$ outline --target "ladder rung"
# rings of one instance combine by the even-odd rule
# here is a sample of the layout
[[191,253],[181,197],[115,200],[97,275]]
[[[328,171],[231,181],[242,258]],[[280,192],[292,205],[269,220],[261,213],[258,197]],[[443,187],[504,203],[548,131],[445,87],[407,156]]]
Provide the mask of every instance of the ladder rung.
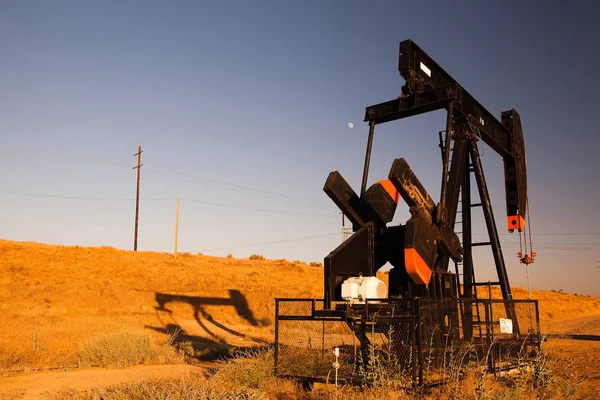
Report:
[[473,286],[499,286],[500,284],[500,282],[479,282],[475,283],[472,283]]
[[482,205],[482,203],[475,203],[470,205],[472,206],[470,207],[481,207]]
[[472,247],[482,246],[486,246],[491,245],[491,242],[476,242],[471,244]]

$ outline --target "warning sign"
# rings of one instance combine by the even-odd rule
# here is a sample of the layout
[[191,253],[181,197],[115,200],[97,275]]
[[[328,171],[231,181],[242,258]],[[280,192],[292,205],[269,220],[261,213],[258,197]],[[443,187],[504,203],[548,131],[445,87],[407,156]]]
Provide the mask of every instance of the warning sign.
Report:
[[499,320],[500,324],[500,332],[503,333],[512,334],[513,332],[513,326],[512,321],[513,320],[509,319],[500,318]]

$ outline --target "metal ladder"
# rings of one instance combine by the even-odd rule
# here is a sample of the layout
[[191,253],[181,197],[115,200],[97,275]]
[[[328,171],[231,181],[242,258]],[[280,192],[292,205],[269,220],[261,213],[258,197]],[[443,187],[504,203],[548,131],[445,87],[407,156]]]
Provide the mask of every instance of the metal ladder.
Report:
[[[465,291],[463,262],[455,262],[455,271],[458,278],[458,287],[459,297],[464,298],[469,298],[478,299],[477,292],[477,284],[475,280],[474,268],[471,268],[471,277],[473,284],[473,290],[471,297],[467,297]],[[458,225],[463,229],[463,208],[466,204],[463,203],[463,194],[464,186],[462,183],[459,190],[459,199],[458,203],[460,205],[456,213],[461,218],[456,218],[454,227],[455,231],[459,238],[464,249],[464,240],[463,231],[456,231]],[[478,303],[476,300],[475,303],[470,305],[472,307],[475,305],[475,314],[472,309],[467,314],[472,315],[471,323],[476,326],[480,337],[483,337],[481,315]],[[445,144],[444,135],[447,131],[439,131],[440,147],[443,159],[445,152]],[[478,242],[470,244],[470,248],[486,244],[490,245],[490,242]],[[480,207],[482,203],[471,204],[471,199],[469,194],[469,209],[476,207]],[[472,164],[467,165],[469,180],[473,169]],[[451,146],[449,150],[449,160],[452,159],[451,154],[453,150]],[[470,181],[468,185],[470,191]],[[448,167],[450,166],[450,162],[448,162]],[[463,314],[466,312],[463,308]],[[471,249],[466,250],[471,252]]]

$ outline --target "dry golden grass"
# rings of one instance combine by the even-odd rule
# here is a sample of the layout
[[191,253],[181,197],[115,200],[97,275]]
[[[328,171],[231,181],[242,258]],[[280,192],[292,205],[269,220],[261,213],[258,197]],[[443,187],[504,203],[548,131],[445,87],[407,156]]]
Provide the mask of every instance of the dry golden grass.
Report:
[[[223,365],[219,372],[211,377],[183,375],[177,378],[145,380],[85,390],[63,389],[44,393],[41,397],[51,400],[65,399],[82,400],[118,399],[131,400],[143,398],[148,400],[159,399],[282,399],[331,400],[353,399],[376,400],[382,399],[405,400],[438,400],[457,399],[488,400],[531,399],[584,399],[593,398],[594,391],[584,391],[569,377],[558,376],[551,380],[542,380],[530,369],[521,369],[511,376],[493,376],[475,368],[469,369],[463,378],[451,381],[444,385],[432,388],[420,388],[412,389],[409,384],[402,385],[395,381],[386,380],[370,386],[342,386],[336,389],[332,383],[319,385],[308,391],[302,390],[296,382],[275,377],[272,368],[273,360],[268,353],[260,352],[252,357],[243,357]],[[12,398],[18,399],[19,393],[15,393]],[[555,364],[548,364],[546,368],[552,368]]]
[[[200,318],[212,318],[219,323],[234,327],[255,324],[254,330],[269,338],[271,327],[260,327],[273,321],[274,309],[273,297],[298,296],[317,297],[322,291],[321,269],[282,260],[274,261],[256,261],[185,254],[181,254],[176,258],[166,253],[122,251],[107,247],[93,248],[60,246],[0,240],[0,370],[45,369],[77,365],[79,354],[86,340],[108,334],[141,329],[145,327],[164,328],[178,320],[188,320],[197,325],[198,309],[185,300],[167,304],[168,311],[157,311],[156,294],[177,295],[202,302],[207,299],[241,304],[243,316],[231,305],[202,305]],[[147,330],[155,343],[164,343],[170,339],[168,334]],[[232,297],[231,288],[239,291],[237,296]]]
[[[552,329],[559,321],[600,314],[600,298],[596,297],[541,290],[531,290],[531,299],[539,300],[540,319],[542,326],[542,330]],[[527,299],[527,289],[513,286],[512,291],[514,299]],[[488,298],[488,289],[484,287],[478,289],[479,298]],[[502,298],[501,293],[499,288],[492,288],[492,298],[498,299]]]
[[[213,333],[220,325],[232,331],[231,335],[205,335],[201,340],[205,345],[231,343],[236,334],[250,336],[260,343],[271,340],[275,297],[321,297],[323,289],[322,268],[284,260],[253,260],[181,254],[176,258],[167,253],[122,251],[107,247],[94,248],[60,246],[0,240],[0,372],[69,367],[79,366],[85,343],[107,335],[144,330],[150,337],[155,349],[166,348],[170,337],[168,328],[178,327],[192,337],[207,320]],[[531,297],[540,299],[541,318],[544,324],[563,319],[600,313],[600,298],[541,291],[533,291]],[[170,356],[156,354],[145,362],[168,362]],[[157,293],[170,300],[163,310],[157,306]],[[514,288],[515,298],[526,298],[526,290]]]

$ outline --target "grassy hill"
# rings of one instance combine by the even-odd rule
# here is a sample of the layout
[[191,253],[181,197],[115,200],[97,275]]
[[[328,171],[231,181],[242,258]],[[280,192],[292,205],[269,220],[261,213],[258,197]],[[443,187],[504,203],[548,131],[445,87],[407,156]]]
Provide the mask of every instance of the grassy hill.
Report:
[[[45,368],[75,367],[81,363],[81,354],[93,340],[125,332],[145,332],[157,349],[157,362],[168,361],[167,344],[175,331],[182,338],[206,347],[225,344],[248,345],[272,341],[275,297],[322,297],[322,268],[285,260],[253,260],[181,254],[176,258],[166,253],[122,251],[107,247],[93,248],[76,246],[72,247],[0,240],[0,372]],[[540,300],[542,324],[549,327],[557,321],[600,313],[600,298],[533,290],[532,297]],[[526,290],[514,288],[515,298],[526,298]]]

